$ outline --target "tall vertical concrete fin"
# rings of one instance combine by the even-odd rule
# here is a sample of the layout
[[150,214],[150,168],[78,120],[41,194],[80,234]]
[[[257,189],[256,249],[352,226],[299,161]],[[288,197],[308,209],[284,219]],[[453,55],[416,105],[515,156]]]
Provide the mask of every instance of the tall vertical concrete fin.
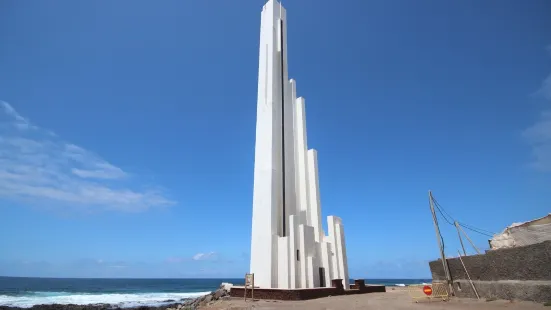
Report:
[[338,217],[334,216],[328,216],[329,241],[331,239],[331,246],[333,251],[335,255],[332,257],[333,261],[333,279],[342,279],[345,288],[349,288],[349,282],[348,267],[346,249],[345,241],[344,236],[344,229],[342,224],[342,220]]
[[308,183],[309,187],[308,190],[309,204],[308,202],[309,209],[308,215],[309,215],[311,224],[314,228],[316,241],[320,242],[322,235],[321,210],[319,188],[318,162],[317,155],[317,151],[313,149],[307,151],[307,161]]
[[289,236],[289,280],[289,284],[288,288],[293,289],[299,288],[301,285],[297,285],[299,278],[299,271],[298,262],[296,258],[296,254],[298,241],[298,231],[297,216],[292,214],[289,218],[289,229],[290,227]]
[[286,214],[285,201],[286,203],[285,181],[286,177],[285,172],[285,137],[284,130],[285,116],[284,109],[285,87],[284,79],[285,65],[283,46],[283,41],[285,38],[283,35],[283,19],[281,18],[282,8],[277,1],[268,1],[267,5],[272,11],[272,23],[273,37],[272,44],[273,56],[272,60],[273,84],[273,94],[272,99],[274,103],[274,110],[273,133],[277,138],[274,144],[273,153],[274,151],[274,169],[277,173],[277,177],[274,180],[274,189],[277,199],[274,213],[276,217],[277,225],[277,230],[276,234],[279,236],[285,236],[286,226]]
[[315,264],[314,262],[315,258],[310,256],[311,257],[307,257],[307,265],[309,277],[308,278],[307,287],[310,288],[314,288],[316,283],[316,280],[317,272],[315,272]]
[[314,278],[314,274],[315,270],[313,268],[314,265],[315,249],[314,232],[313,227],[302,224],[299,227],[299,237],[300,241],[299,252],[297,253],[299,260],[301,272],[301,288],[313,288]]
[[307,249],[307,243],[306,239],[307,239],[306,225],[300,223],[299,228],[299,245],[297,253],[297,258],[299,262],[300,274],[300,288],[307,288],[308,278],[308,273],[306,249]]
[[[311,287],[321,287],[320,276],[320,271],[321,273],[320,267],[322,267],[323,266],[321,260],[321,251],[320,242],[315,242],[317,241],[313,240],[314,248],[314,253],[312,257],[313,282],[313,286]],[[314,231],[312,228],[312,233],[314,233]]]
[[302,234],[300,227],[300,221],[297,215],[293,218],[295,219],[294,223],[295,237],[296,242],[295,245],[295,252],[293,253],[295,262],[296,269],[295,273],[296,277],[296,287],[298,288],[302,288],[302,269],[301,262],[299,254],[301,252],[300,249],[303,245],[303,241]]
[[345,243],[344,232],[344,228],[342,224],[342,220],[340,218],[336,218],[336,224],[335,228],[337,245],[337,251],[341,254],[338,256],[339,260],[339,269],[340,267],[339,273],[343,280],[343,284],[345,289],[349,289],[349,279],[348,268],[346,248]]
[[[272,263],[271,270],[268,271],[271,273],[271,282],[269,287],[278,287],[279,265],[279,260],[278,262],[279,254],[279,239],[280,237],[274,234],[272,234],[272,238],[271,242],[272,246],[272,254],[271,252]],[[255,286],[256,284],[256,279],[255,280]],[[256,274],[255,273],[255,278],[256,278]]]
[[340,260],[339,258],[340,254],[337,247],[335,217],[333,216],[327,216],[328,226],[328,236],[330,241],[330,245],[332,254],[332,275],[331,279],[337,279],[341,278],[339,264]]
[[297,180],[297,191],[298,205],[297,210],[302,223],[311,225],[311,221],[308,216],[309,202],[308,172],[307,155],[307,140],[306,129],[305,106],[305,99],[301,97],[296,99],[295,112],[296,151],[295,152],[297,160],[297,174],[296,172]]
[[290,283],[289,282],[289,275],[290,277],[289,268],[289,239],[291,239],[287,236],[285,237],[278,237],[278,276],[277,287],[282,288],[289,288]]
[[[296,214],[297,197],[296,186],[296,164],[295,143],[296,137],[294,128],[295,118],[295,100],[292,98],[294,90],[294,80],[285,82],[287,91],[286,94],[286,98],[284,102],[285,107],[284,111],[285,115],[285,124],[284,122],[285,130],[285,173],[285,193],[286,193],[285,197],[286,201],[285,205],[287,217]],[[286,225],[286,234],[289,234],[289,225]]]
[[289,129],[290,143],[292,146],[292,155],[291,152],[287,155],[293,159],[289,158],[292,163],[292,175],[290,170],[289,175],[292,180],[290,184],[294,188],[289,190],[293,192],[292,201],[289,202],[288,211],[290,215],[298,215],[299,202],[298,181],[297,175],[298,171],[297,155],[296,142],[297,137],[296,128],[296,117],[295,113],[296,107],[296,81],[291,78],[288,82],[288,89],[286,102],[288,102],[289,112],[289,117],[292,121],[288,129]]
[[272,237],[281,232],[281,203],[282,179],[281,166],[282,160],[281,147],[283,143],[281,118],[281,89],[280,68],[276,43],[278,39],[275,26],[279,13],[279,6],[275,5],[276,1],[270,0],[263,8],[261,15],[257,109],[255,156],[253,198],[250,272],[255,274],[255,282],[261,287],[272,287],[277,281],[277,241]]
[[332,262],[331,260],[332,254],[330,246],[330,243],[324,241],[320,243],[321,250],[320,255],[321,253],[321,265],[324,269],[325,287],[331,287],[332,269]]
[[278,81],[279,87],[278,91],[281,115],[281,133],[282,139],[281,144],[281,168],[282,178],[281,182],[282,190],[282,203],[279,217],[281,222],[279,236],[285,236],[289,234],[288,216],[295,213],[296,196],[295,189],[295,165],[293,124],[294,120],[293,114],[294,104],[290,97],[290,86],[288,80],[287,57],[287,41],[286,10],[276,1],[268,1],[273,3],[276,13],[275,17],[276,23],[275,27],[277,39],[276,46],[278,69]]

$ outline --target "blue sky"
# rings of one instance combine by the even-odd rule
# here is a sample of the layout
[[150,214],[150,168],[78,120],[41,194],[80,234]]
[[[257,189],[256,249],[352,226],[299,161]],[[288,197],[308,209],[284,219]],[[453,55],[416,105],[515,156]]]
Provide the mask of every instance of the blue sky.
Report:
[[[241,277],[248,269],[250,239],[260,11],[264,1],[83,1],[28,2],[12,0],[0,3],[0,252],[0,275],[23,276],[93,277]],[[551,209],[551,4],[547,1],[339,1],[283,1],[288,11],[289,74],[297,81],[299,95],[306,97],[309,146],[318,149],[322,215],[340,215],[344,220],[351,276],[375,278],[430,277],[427,261],[439,257],[426,194],[430,188],[439,202],[456,220],[497,233],[508,224],[546,215]],[[459,246],[453,227],[442,223],[448,254],[455,255]],[[470,233],[478,246],[487,247],[486,236]]]

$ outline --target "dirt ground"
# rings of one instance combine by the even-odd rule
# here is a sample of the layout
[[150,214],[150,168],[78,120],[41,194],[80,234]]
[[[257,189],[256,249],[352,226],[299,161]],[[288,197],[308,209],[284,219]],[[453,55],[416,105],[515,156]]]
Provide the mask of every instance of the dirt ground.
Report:
[[461,299],[453,298],[449,301],[445,302],[441,301],[424,302],[414,303],[406,290],[391,290],[387,288],[387,293],[376,293],[353,295],[336,296],[304,301],[274,301],[258,300],[254,302],[236,298],[219,302],[201,309],[218,310],[232,310],[261,309],[265,310],[274,309],[333,310],[368,309],[373,310],[413,310],[417,309],[436,310],[461,310],[465,309],[474,310],[493,310],[504,309],[527,310],[538,309],[540,310],[551,309],[540,304],[530,302],[510,301],[499,300],[493,301],[470,299]]

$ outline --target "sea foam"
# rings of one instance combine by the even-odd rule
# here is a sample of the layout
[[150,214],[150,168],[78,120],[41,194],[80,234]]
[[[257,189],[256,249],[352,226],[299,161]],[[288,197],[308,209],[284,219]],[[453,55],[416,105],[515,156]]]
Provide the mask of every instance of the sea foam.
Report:
[[[155,306],[160,306],[166,304],[174,303],[184,299],[199,297],[209,294],[211,292],[175,293],[152,293],[130,294],[94,294],[78,293],[56,292],[30,292],[24,296],[18,296],[0,295],[0,306],[7,306],[29,308],[35,305],[46,304],[75,304],[79,305],[94,304],[107,304],[116,305],[120,307]],[[167,300],[175,300],[168,303]]]

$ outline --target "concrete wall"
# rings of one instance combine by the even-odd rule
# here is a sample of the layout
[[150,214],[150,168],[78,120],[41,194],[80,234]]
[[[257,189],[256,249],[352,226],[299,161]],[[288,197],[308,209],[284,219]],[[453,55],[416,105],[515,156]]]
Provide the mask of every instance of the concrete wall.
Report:
[[[551,300],[551,241],[520,247],[489,251],[485,254],[462,257],[465,266],[481,298],[514,299],[544,302]],[[475,294],[470,285],[467,276],[459,258],[447,259],[455,291],[458,297],[467,297],[476,298]],[[445,274],[441,260],[429,262],[433,280],[445,281]]]

